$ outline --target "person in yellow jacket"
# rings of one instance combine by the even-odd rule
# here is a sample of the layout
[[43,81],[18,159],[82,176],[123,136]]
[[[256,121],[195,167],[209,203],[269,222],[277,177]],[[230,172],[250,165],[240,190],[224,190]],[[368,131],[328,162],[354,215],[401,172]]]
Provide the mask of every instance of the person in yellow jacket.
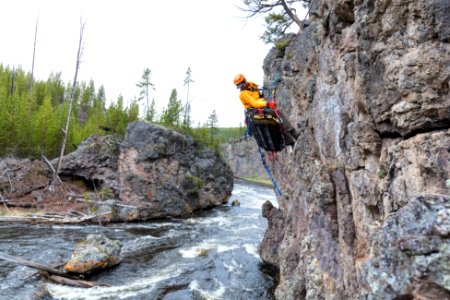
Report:
[[[277,107],[275,101],[267,101],[262,97],[256,84],[247,80],[243,74],[237,74],[234,78],[233,82],[240,91],[239,93],[239,97],[246,110],[247,108],[263,108],[267,107],[275,110]],[[287,145],[293,145],[298,137],[298,134],[288,121],[288,120],[279,110],[277,112],[283,121],[283,126],[285,129],[286,134],[285,135]]]
[[268,107],[276,110],[276,106],[275,102],[268,102],[263,98],[261,96],[257,85],[254,83],[246,80],[245,76],[243,74],[239,74],[235,76],[233,81],[234,83],[240,91],[239,96],[240,99],[245,108],[245,109],[252,108],[261,108]]

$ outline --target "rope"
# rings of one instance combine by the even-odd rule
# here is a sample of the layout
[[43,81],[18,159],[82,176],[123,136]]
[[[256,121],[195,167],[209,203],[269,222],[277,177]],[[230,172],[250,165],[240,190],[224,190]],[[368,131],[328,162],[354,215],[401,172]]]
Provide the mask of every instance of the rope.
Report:
[[268,166],[266,163],[264,156],[264,155],[261,150],[260,146],[258,144],[258,148],[262,161],[263,165],[273,184],[275,188],[279,195],[280,196],[282,196],[282,192],[281,190],[278,186],[275,180],[272,175]]

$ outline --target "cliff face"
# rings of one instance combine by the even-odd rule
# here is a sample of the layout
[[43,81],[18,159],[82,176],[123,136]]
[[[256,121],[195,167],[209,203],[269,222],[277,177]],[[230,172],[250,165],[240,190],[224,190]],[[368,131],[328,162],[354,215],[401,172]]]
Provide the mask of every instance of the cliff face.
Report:
[[[260,251],[262,258],[280,269],[280,282],[275,294],[278,299],[353,299],[357,298],[382,299],[403,298],[446,299],[450,294],[450,1],[444,0],[315,0],[312,7],[308,26],[290,40],[289,46],[284,50],[272,49],[264,63],[265,85],[269,87],[276,76],[281,73],[276,95],[279,109],[285,112],[301,133],[293,151],[281,152],[272,171],[284,193],[279,200],[279,213],[266,214],[272,224],[284,224],[270,227],[265,235],[273,242],[262,241]],[[273,245],[274,235],[283,237],[279,245]]]
[[267,174],[262,163],[257,144],[251,136],[246,139],[241,139],[224,145],[222,151],[223,149],[224,158],[227,162],[231,169],[235,177],[255,177],[259,179],[269,179]]

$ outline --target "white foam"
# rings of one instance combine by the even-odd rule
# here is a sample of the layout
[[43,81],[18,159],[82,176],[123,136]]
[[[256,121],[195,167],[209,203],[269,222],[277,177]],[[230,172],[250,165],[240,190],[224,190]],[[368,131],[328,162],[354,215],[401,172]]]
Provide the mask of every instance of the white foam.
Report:
[[195,290],[196,291],[205,299],[212,300],[219,299],[223,299],[223,296],[226,290],[225,286],[220,282],[216,281],[220,285],[219,288],[213,291],[208,291],[201,288],[199,284],[199,283],[195,280],[191,282],[189,286],[191,290]]
[[229,265],[227,262],[223,262],[224,267],[229,273],[242,274],[242,271],[239,271],[243,268],[242,264],[237,263],[235,259],[232,259]]
[[235,245],[227,245],[219,243],[214,239],[210,239],[212,240],[208,240],[204,241],[197,245],[190,248],[178,250],[182,257],[187,258],[193,258],[204,255],[211,251],[215,250],[219,253],[221,253],[233,250],[239,248],[239,246]]
[[94,287],[89,289],[68,287],[66,286],[54,284],[47,284],[47,289],[51,296],[56,299],[67,299],[78,300],[87,299],[91,300],[104,299],[111,297],[111,299],[120,299],[134,297],[143,293],[148,293],[148,290],[155,288],[158,282],[171,278],[179,276],[181,272],[180,264],[176,266],[171,266],[162,270],[158,270],[158,274],[153,276],[137,280],[126,285],[110,287]]
[[254,256],[259,260],[260,258],[259,254],[258,254],[256,245],[252,244],[245,244],[243,245],[247,253],[248,253]]
[[218,245],[217,248],[217,252],[219,252],[220,253],[229,251],[239,248],[239,247],[235,245],[231,246],[225,245]]
[[214,224],[220,226],[226,226],[230,224],[231,222],[232,221],[228,217],[221,215],[215,217],[199,218],[192,218],[187,220],[186,223],[189,224],[195,225],[196,224],[209,225]]
[[213,243],[206,241],[205,241],[200,244],[196,246],[186,249],[181,249],[178,251],[181,255],[182,257],[187,258],[194,258],[206,254],[217,246]]

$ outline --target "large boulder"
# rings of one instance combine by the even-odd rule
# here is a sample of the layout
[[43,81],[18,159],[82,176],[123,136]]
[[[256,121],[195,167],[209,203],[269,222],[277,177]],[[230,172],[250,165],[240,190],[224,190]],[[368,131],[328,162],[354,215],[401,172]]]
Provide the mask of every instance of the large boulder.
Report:
[[118,162],[118,170],[120,186],[120,198],[123,202],[139,207],[137,218],[144,219],[187,215],[196,210],[225,204],[231,195],[233,184],[233,174],[219,154],[207,148],[203,148],[195,143],[193,139],[177,132],[160,126],[139,121],[129,124],[121,150]]
[[73,273],[88,275],[117,265],[121,262],[122,258],[120,254],[121,253],[122,243],[118,240],[112,240],[101,234],[89,234],[86,239],[76,244],[71,257],[64,266],[64,270],[68,272]]

